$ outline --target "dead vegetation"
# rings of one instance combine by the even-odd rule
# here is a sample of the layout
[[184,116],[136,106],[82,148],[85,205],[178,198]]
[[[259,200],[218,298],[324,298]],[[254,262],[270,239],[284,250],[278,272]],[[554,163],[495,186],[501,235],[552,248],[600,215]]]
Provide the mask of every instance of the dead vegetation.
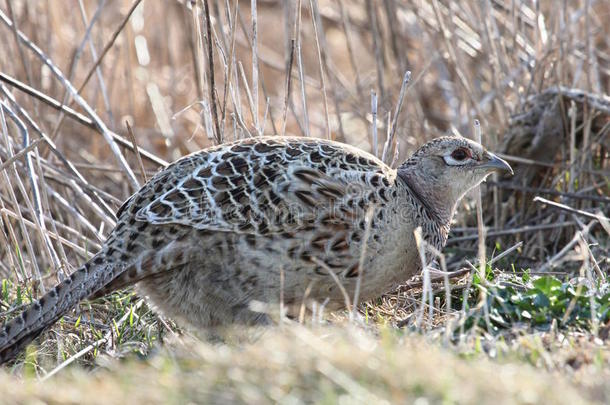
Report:
[[[549,403],[565,404],[586,403],[603,395],[602,381],[590,370],[578,374],[598,385],[579,392],[569,382],[569,378],[558,373],[537,370],[529,365],[507,360],[490,360],[481,355],[460,356],[442,349],[420,337],[403,339],[390,331],[375,339],[357,327],[310,329],[296,324],[275,330],[270,330],[254,343],[241,346],[186,342],[156,355],[146,362],[132,360],[120,362],[101,359],[94,374],[74,367],[41,384],[32,381],[18,382],[14,377],[0,380],[0,390],[6,403],[27,403],[38,401],[45,403],[121,403],[127,398],[134,403],[366,403],[384,404],[422,401],[478,404]],[[104,395],[91,396],[92,392]],[[530,341],[534,347],[540,344]]]
[[[361,305],[362,318],[349,322],[366,343],[336,329],[323,330],[308,343],[303,328],[284,326],[245,346],[207,343],[181,354],[152,354],[146,363],[111,364],[98,371],[100,355],[148,354],[158,341],[178,333],[170,321],[161,319],[129,291],[83,305],[46,334],[7,372],[40,378],[71,361],[96,371],[70,370],[42,385],[27,381],[9,402],[52,401],[58,386],[74,382],[57,402],[69,402],[79,387],[129,393],[135,398],[166,398],[175,402],[208,398],[261,402],[292,399],[335,402],[342,398],[377,398],[398,402],[424,396],[432,401],[491,402],[498,395],[521,403],[577,400],[610,401],[608,343],[610,295],[608,291],[609,245],[610,50],[607,3],[598,1],[481,1],[349,0],[169,1],[151,2],[114,0],[50,2],[4,0],[0,2],[0,224],[0,312],[8,318],[96,252],[115,220],[115,210],[150,174],[172,160],[213,143],[263,133],[326,137],[350,143],[395,163],[428,138],[457,133],[474,138],[474,119],[481,122],[483,143],[509,161],[517,171],[513,178],[493,178],[483,188],[483,221],[478,221],[473,197],[462,203],[445,252],[446,274],[432,270],[379,300]],[[134,392],[146,381],[160,381],[152,392]],[[9,393],[15,377],[0,379],[0,391]],[[564,374],[566,389],[553,390],[557,374]],[[473,360],[464,360],[434,346],[440,344]],[[519,397],[535,380],[534,397]],[[341,313],[323,321],[342,324]],[[315,349],[329,343],[337,351]],[[407,70],[413,73],[403,90]],[[319,328],[320,319],[306,321]]]

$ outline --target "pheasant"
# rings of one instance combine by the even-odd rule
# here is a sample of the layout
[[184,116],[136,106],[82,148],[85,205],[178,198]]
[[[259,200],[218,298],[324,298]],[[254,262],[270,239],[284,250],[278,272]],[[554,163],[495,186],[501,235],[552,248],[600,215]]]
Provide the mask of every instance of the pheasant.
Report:
[[304,299],[328,302],[327,308],[340,308],[345,301],[337,280],[349,294],[353,293],[360,277],[360,299],[365,300],[377,297],[422,269],[413,231],[420,226],[425,240],[439,250],[445,245],[458,200],[470,189],[482,182],[494,170],[513,171],[507,163],[475,142],[459,137],[441,137],[424,144],[397,169],[393,169],[372,155],[342,143],[312,138],[284,137],[255,137],[208,148],[180,159],[158,173],[124,203],[117,213],[118,222],[99,252],[63,281],[5,325],[0,333],[0,363],[13,358],[30,342],[83,299],[100,296],[133,284],[162,313],[196,328],[210,328],[230,324],[257,324],[269,322],[268,315],[251,310],[251,302],[279,303],[280,295],[288,308],[300,306]]

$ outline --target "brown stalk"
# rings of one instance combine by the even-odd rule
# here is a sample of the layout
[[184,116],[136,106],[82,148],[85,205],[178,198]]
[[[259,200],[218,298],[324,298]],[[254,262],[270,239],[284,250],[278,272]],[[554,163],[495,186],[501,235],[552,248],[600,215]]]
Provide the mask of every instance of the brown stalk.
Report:
[[296,48],[296,40],[293,38],[291,41],[290,53],[286,69],[286,76],[284,90],[284,101],[282,121],[282,126],[281,135],[285,137],[286,131],[287,117],[287,113],[291,96],[291,91],[292,75],[291,73],[294,60],[294,56]]
[[132,129],[128,121],[125,121],[125,126],[126,124],[128,134],[137,158],[139,167],[140,169],[141,175],[145,182],[147,182],[148,181],[146,173],[141,156],[139,152],[139,148],[138,148],[136,139]]
[[[322,85],[321,88],[323,97],[325,118],[326,134],[326,139],[333,139],[331,132],[328,103],[326,89],[326,82],[323,64],[325,66],[327,62],[323,63],[323,59],[326,61],[325,52],[321,50],[320,42],[320,38],[323,34],[323,27],[318,27],[319,15],[317,4],[317,0],[310,0],[311,19],[313,28],[318,60],[318,67]],[[339,112],[337,110],[337,116],[339,121],[341,120]]]
[[206,31],[208,67],[208,71],[210,82],[208,87],[214,125],[215,131],[215,140],[217,144],[222,143],[222,133],[220,130],[220,125],[218,116],[217,105],[215,81],[213,49],[211,29],[211,23],[209,7],[209,0],[203,0],[205,20],[206,24]]

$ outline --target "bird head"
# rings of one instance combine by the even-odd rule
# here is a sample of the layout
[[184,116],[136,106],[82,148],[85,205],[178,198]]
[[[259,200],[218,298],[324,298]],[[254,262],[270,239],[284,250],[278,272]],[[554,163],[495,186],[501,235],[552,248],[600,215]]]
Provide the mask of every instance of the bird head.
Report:
[[488,151],[478,143],[462,137],[441,137],[428,142],[421,147],[406,161],[397,169],[397,174],[415,193],[430,210],[443,221],[450,221],[457,203],[468,191],[482,182],[494,171],[508,171],[513,173],[512,169],[508,163],[494,154]]

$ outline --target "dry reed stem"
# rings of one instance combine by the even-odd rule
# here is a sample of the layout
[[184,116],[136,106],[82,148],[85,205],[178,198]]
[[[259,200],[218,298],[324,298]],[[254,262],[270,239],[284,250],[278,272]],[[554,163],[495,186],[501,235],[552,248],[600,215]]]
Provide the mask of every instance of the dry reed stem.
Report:
[[[331,132],[330,123],[328,103],[326,89],[326,81],[324,69],[326,65],[323,61],[323,51],[321,50],[320,39],[322,35],[318,27],[319,19],[319,14],[317,4],[317,0],[309,0],[310,5],[311,17],[315,41],[318,60],[318,66],[321,82],[321,88],[323,99],[326,134],[326,139],[333,140]],[[339,115],[338,120],[341,120]]]
[[374,156],[379,157],[378,152],[378,140],[377,117],[378,107],[377,94],[371,89],[371,132],[372,152]]
[[217,105],[215,79],[214,66],[214,48],[212,42],[212,31],[209,7],[209,0],[203,0],[205,23],[205,29],[206,29],[204,37],[207,41],[207,56],[208,62],[207,64],[210,81],[208,88],[215,131],[214,134],[215,139],[218,144],[222,143],[222,133],[220,129],[220,125],[218,116]]
[[125,126],[126,124],[128,134],[137,158],[138,164],[142,178],[143,178],[144,182],[147,182],[148,180],[146,173],[141,156],[139,152],[139,147],[138,147],[135,135],[128,121],[125,121]]

